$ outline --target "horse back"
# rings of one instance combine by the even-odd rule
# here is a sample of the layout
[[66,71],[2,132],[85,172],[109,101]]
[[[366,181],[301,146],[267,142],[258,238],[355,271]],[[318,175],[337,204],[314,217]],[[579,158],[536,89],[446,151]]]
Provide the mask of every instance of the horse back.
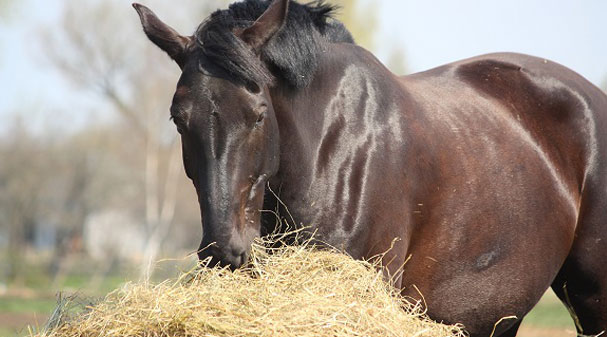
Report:
[[[418,90],[410,97],[421,97],[418,101],[422,108],[416,110],[423,115],[436,114],[432,119],[459,125],[451,128],[452,133],[462,132],[461,128],[483,128],[487,123],[491,124],[507,122],[521,131],[516,137],[529,138],[560,172],[565,175],[571,189],[581,192],[588,174],[604,173],[607,160],[607,97],[604,92],[570,69],[545,59],[514,53],[497,53],[477,57],[450,64],[425,72],[403,77],[402,81],[407,89],[414,87]],[[429,94],[424,88],[433,87]],[[475,103],[482,108],[473,109]]]

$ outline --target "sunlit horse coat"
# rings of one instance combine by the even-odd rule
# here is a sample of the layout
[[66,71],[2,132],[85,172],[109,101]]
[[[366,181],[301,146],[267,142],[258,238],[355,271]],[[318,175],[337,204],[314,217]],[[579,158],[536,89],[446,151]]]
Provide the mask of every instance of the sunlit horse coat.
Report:
[[204,235],[199,258],[235,268],[246,262],[252,239],[274,228],[274,215],[260,209],[274,209],[278,203],[267,185],[280,196],[283,216],[287,209],[298,225],[309,225],[319,239],[344,250],[356,258],[367,258],[389,251],[383,261],[392,277],[404,266],[403,274],[394,281],[405,295],[424,299],[433,319],[463,323],[472,336],[514,336],[522,319],[550,285],[575,315],[579,334],[598,334],[607,329],[607,96],[576,73],[552,62],[518,54],[495,54],[469,59],[410,76],[396,77],[368,52],[352,43],[349,33],[331,17],[332,7],[320,4],[303,5],[285,0],[266,1],[246,0],[214,14],[191,36],[182,36],[160,21],[148,8],[135,4],[147,36],[177,62],[183,71],[170,111],[181,135],[186,173],[193,181],[200,201]]

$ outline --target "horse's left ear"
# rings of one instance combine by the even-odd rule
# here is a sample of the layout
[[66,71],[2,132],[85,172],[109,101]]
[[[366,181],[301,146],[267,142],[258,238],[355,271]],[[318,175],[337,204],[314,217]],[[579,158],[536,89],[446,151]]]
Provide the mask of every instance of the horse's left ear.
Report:
[[259,52],[262,47],[284,26],[287,18],[289,3],[290,0],[274,0],[265,12],[256,20],[254,24],[247,28],[236,33],[243,41],[252,47],[255,52]]

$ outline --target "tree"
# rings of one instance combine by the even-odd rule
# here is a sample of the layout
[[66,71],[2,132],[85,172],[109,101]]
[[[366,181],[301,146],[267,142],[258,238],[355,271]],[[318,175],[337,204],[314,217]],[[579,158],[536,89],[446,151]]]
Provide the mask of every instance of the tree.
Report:
[[[84,9],[82,1],[67,1],[60,29],[44,37],[45,49],[52,63],[60,72],[80,89],[96,93],[102,103],[108,106],[117,114],[131,134],[129,145],[141,150],[141,180],[143,187],[146,242],[145,262],[142,268],[142,277],[148,279],[163,241],[171,227],[175,213],[179,176],[181,170],[180,149],[175,130],[169,129],[168,109],[178,76],[177,67],[161,52],[150,44],[142,32],[135,12],[123,2],[111,1],[88,3]],[[180,6],[170,5],[170,10],[159,2],[153,6],[160,12],[178,16],[166,21],[184,24],[190,23],[189,29],[199,23],[192,20],[200,21],[222,2],[218,0],[184,4]],[[170,154],[167,165],[161,165],[160,158],[167,148]],[[197,18],[193,17],[192,13],[198,13]]]
[[392,52],[387,62],[387,67],[391,69],[395,74],[400,75],[404,75],[408,73],[406,62],[406,57],[405,53],[403,49],[396,47]]
[[365,4],[360,1],[352,0],[335,0],[330,2],[339,6],[336,18],[345,24],[345,25],[352,34],[358,44],[369,50],[374,50],[375,44],[375,33],[378,27],[377,12],[378,8],[376,3],[371,3]]
[[[376,2],[368,2],[352,0],[335,0],[331,2],[340,6],[338,11],[337,18],[345,24],[359,45],[373,52],[376,50],[376,35],[379,25],[378,16],[379,4]],[[405,51],[397,47],[391,51],[387,64],[385,65],[398,75],[403,75],[407,72]]]
[[41,198],[38,192],[38,188],[44,185],[47,176],[43,174],[42,170],[45,166],[43,156],[40,152],[40,146],[27,131],[19,119],[11,130],[12,137],[1,142],[0,155],[2,162],[0,166],[0,228],[7,232],[8,241],[7,252],[8,262],[6,266],[5,275],[8,281],[20,283],[19,277],[23,274],[21,268],[28,240],[32,235],[36,221],[36,215],[39,211]]
[[[61,270],[66,254],[79,249],[77,242],[82,233],[82,225],[90,210],[113,199],[110,191],[117,166],[115,162],[107,163],[109,167],[103,167],[94,161],[105,149],[98,142],[99,133],[90,128],[81,134],[73,136],[61,134],[50,128],[36,135],[27,129],[26,117],[16,119],[0,139],[0,228],[0,232],[7,237],[5,276],[8,282],[20,284],[23,273],[25,252],[34,248],[37,241],[49,248],[54,248],[54,256],[48,268],[54,274]],[[46,237],[39,236],[41,232],[47,233]],[[53,242],[54,238],[59,238],[58,242]],[[97,170],[103,168],[102,173]]]

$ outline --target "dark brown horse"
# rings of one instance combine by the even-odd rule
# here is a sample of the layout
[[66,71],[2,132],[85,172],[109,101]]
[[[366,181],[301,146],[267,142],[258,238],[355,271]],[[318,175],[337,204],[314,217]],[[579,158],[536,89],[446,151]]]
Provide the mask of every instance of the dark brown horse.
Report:
[[212,14],[192,36],[182,36],[160,21],[148,8],[135,4],[147,36],[178,63],[182,70],[170,113],[181,135],[185,168],[199,195],[204,235],[199,256],[236,268],[246,262],[252,239],[274,229],[274,215],[259,210],[275,208],[277,202],[268,185],[276,192],[295,220],[310,226],[321,240],[343,249],[356,258],[366,258],[389,251],[385,265],[393,275],[404,263],[404,273],[395,282],[405,295],[425,299],[430,316],[439,321],[463,323],[472,336],[506,336],[514,336],[523,317],[537,302],[550,285],[574,315],[579,334],[595,335],[607,330],[607,96],[575,72],[547,60],[516,54],[494,54],[469,59],[410,76],[396,77],[367,51],[355,45],[345,27],[331,17],[332,7],[323,4],[303,5],[285,0],[248,0]]

